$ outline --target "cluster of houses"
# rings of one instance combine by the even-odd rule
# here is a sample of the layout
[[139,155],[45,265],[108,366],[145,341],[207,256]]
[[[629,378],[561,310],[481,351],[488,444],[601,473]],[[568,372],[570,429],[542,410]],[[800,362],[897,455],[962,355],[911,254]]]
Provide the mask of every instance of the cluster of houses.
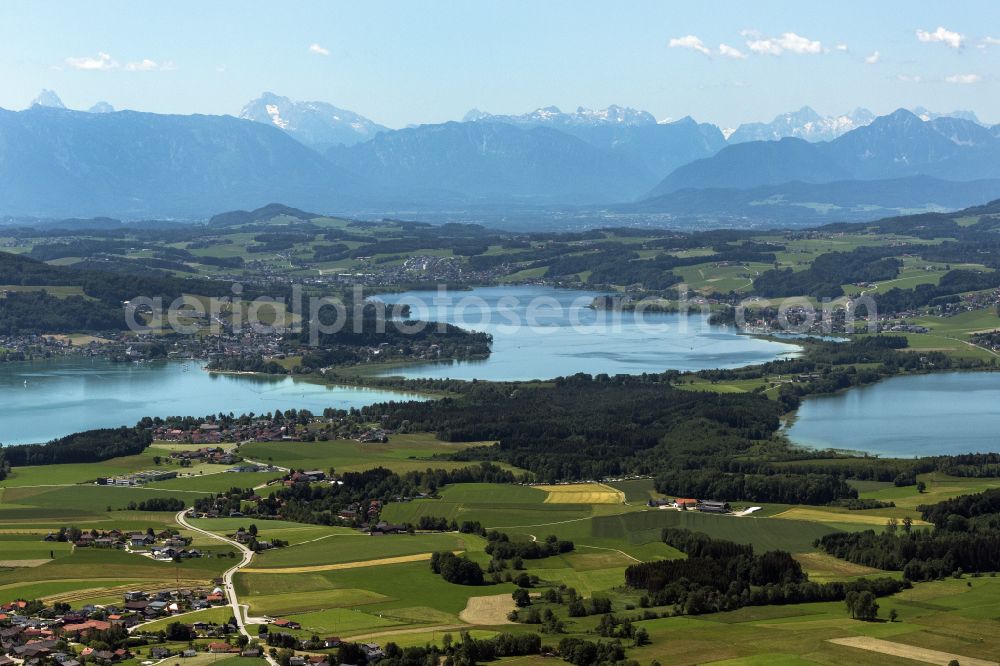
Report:
[[[107,649],[89,646],[77,652],[69,644],[101,641],[104,646],[107,633],[115,629],[126,631],[146,622],[184,612],[226,604],[226,597],[220,587],[211,591],[186,589],[153,592],[133,591],[125,593],[122,603],[101,606],[87,605],[79,609],[60,612],[46,608],[37,602],[16,600],[0,606],[0,666],[55,664],[59,666],[80,666],[84,662],[110,664],[130,660],[133,656],[127,647]],[[190,626],[198,636],[224,636],[235,631],[235,627],[211,625],[198,622]],[[168,648],[154,646],[151,650],[152,658],[164,658],[174,655]],[[192,649],[180,656],[194,656],[198,653]],[[256,654],[247,654],[243,656],[260,656],[259,649]]]
[[[0,361],[18,361],[45,358],[68,356],[78,356],[95,357],[105,355],[108,344],[98,339],[75,345],[71,339],[63,336],[26,334],[24,335],[0,335]],[[0,289],[0,298],[4,298],[9,291]]]
[[308,471],[296,471],[291,473],[288,478],[284,481],[284,485],[288,486],[303,482],[308,483],[317,483],[327,480],[327,476],[326,473],[320,470],[312,470]]
[[929,327],[907,323],[905,320],[901,321],[890,321],[880,321],[878,324],[878,332],[897,332],[910,333],[925,334],[930,332]]
[[57,533],[51,531],[42,540],[48,542],[72,541],[77,548],[87,547],[125,550],[131,553],[141,554],[162,561],[171,561],[179,559],[201,558],[202,552],[188,547],[191,540],[169,530],[163,530],[158,533],[142,532],[126,532],[116,529],[106,531],[90,531],[68,530]]
[[[186,467],[196,463],[203,463],[225,465],[233,465],[226,472],[236,473],[247,472],[278,472],[279,468],[269,464],[251,463],[243,462],[243,458],[233,451],[223,449],[219,447],[203,447],[192,451],[174,451],[170,453],[170,459],[177,462],[182,466]],[[220,427],[214,424],[204,424],[199,428],[203,429],[209,426],[216,429]],[[170,430],[169,433],[181,433],[184,431]]]
[[490,284],[502,277],[516,270],[513,264],[499,264],[480,269],[470,267],[459,257],[445,257],[430,255],[415,255],[407,258],[399,264],[376,264],[371,257],[356,257],[360,270],[350,272],[326,273],[320,276],[303,279],[303,284],[363,286],[394,286],[415,281],[451,283],[468,282],[479,284]]
[[[212,607],[226,605],[226,595],[220,586],[211,590],[199,589],[183,589],[149,592],[136,590],[124,593],[122,608],[104,607],[108,612],[115,611],[107,617],[108,621],[121,623],[124,627],[129,628],[146,621],[189,611],[204,610]],[[203,625],[205,630],[209,625]]]
[[652,499],[648,500],[647,505],[652,508],[669,509],[674,509],[683,511],[692,510],[707,513],[725,514],[733,511],[727,502],[716,500],[702,500],[686,498],[677,498],[675,499]]
[[381,512],[383,505],[380,500],[371,500],[366,503],[352,503],[345,508],[339,511],[337,516],[341,521],[351,523],[363,522],[367,523],[377,518]]
[[[279,423],[267,417],[253,419],[250,423],[234,423],[227,425],[212,423],[203,423],[194,428],[184,429],[171,426],[161,426],[152,430],[154,439],[161,441],[202,444],[215,444],[231,442],[257,441],[262,442],[294,439],[294,425]],[[216,462],[220,464],[231,464],[237,460],[230,454],[223,452],[221,456],[199,457],[191,458],[209,462]],[[185,456],[171,456],[183,461]]]
[[364,430],[354,438],[361,443],[388,443],[388,434],[383,428],[370,428]]
[[128,487],[141,486],[150,483],[172,479],[178,476],[177,471],[157,470],[149,470],[131,473],[117,477],[102,477],[97,479],[96,484],[101,485],[119,486]]
[[[170,459],[182,464],[204,463],[226,465],[231,465],[241,460],[239,456],[228,450],[218,447],[203,447],[193,450],[172,451],[169,456]],[[161,428],[154,432],[155,438],[165,441],[174,441],[191,434],[179,429],[169,429]],[[199,432],[219,432],[221,426],[214,424],[206,423],[199,426]]]
[[[131,658],[131,654],[127,648],[120,648],[113,650],[96,650],[89,647],[85,648],[78,654],[67,645],[67,641],[72,640],[73,634],[61,634],[50,628],[39,628],[31,624],[14,624],[0,630],[0,645],[5,653],[0,656],[0,666],[16,666],[40,664],[54,664],[58,666],[81,666],[81,659],[91,662],[110,664],[121,662]],[[96,627],[103,627],[107,622],[92,621]],[[66,624],[61,629],[69,628],[76,629],[78,625]],[[82,623],[88,626],[81,631],[93,630],[89,623]]]
[[227,535],[230,538],[243,545],[251,546],[254,551],[258,552],[268,550],[284,543],[284,542],[277,543],[259,538],[257,534],[239,526],[235,533]]
[[[307,640],[297,641],[297,647],[304,651],[324,649],[331,650],[338,648],[345,643],[338,637],[328,637],[326,638],[315,638]],[[290,657],[289,666],[331,666],[329,656],[321,654],[317,655],[297,655]],[[379,644],[372,642],[367,642],[358,645],[370,664],[385,656],[385,652]],[[301,629],[300,625],[296,622],[285,619],[276,619],[269,624],[272,628],[271,635],[280,633],[273,630],[292,629]]]

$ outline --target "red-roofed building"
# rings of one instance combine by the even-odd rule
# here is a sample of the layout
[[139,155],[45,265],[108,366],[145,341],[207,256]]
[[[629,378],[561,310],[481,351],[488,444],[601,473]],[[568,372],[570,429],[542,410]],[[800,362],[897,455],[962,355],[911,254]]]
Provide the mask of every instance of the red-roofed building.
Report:
[[80,623],[63,625],[62,632],[65,635],[77,635],[88,634],[93,631],[107,631],[112,627],[111,622],[96,620],[90,620]]

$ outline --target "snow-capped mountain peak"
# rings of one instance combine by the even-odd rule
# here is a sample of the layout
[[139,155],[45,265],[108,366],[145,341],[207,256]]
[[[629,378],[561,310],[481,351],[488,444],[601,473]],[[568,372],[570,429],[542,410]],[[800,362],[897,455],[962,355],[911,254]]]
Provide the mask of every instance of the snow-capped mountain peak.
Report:
[[240,118],[272,125],[288,133],[302,143],[320,151],[339,145],[351,145],[370,139],[386,128],[354,112],[336,107],[325,102],[311,101],[300,102],[266,91],[258,98],[245,105],[240,113]]
[[794,137],[813,142],[832,140],[852,130],[870,123],[876,117],[867,109],[859,108],[849,113],[836,116],[822,116],[809,106],[804,106],[797,111],[781,114],[768,123],[744,123],[731,132],[727,138],[728,143],[736,143],[765,140],[777,140],[787,137]]
[[977,124],[982,124],[974,112],[969,110],[956,110],[949,113],[938,113],[931,111],[924,107],[918,106],[910,110],[922,120],[927,121],[948,117],[971,121]]
[[656,124],[656,119],[648,112],[618,105],[612,105],[603,109],[591,109],[580,106],[572,113],[564,112],[557,106],[541,107],[529,113],[510,115],[492,114],[475,109],[469,111],[463,118],[463,122],[489,121],[500,122],[522,126],[546,125],[551,126],[583,126],[613,124],[618,125],[635,125]]

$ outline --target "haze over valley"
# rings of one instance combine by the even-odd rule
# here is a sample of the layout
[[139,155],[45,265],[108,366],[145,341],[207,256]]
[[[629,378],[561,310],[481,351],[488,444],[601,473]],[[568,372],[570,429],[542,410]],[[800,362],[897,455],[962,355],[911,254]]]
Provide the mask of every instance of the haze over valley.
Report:
[[873,3],[452,0],[301,1],[289,6],[251,0],[75,3],[14,0],[0,3],[0,534],[0,666],[903,666],[1000,666],[1000,180],[1000,8],[994,0],[889,0]]

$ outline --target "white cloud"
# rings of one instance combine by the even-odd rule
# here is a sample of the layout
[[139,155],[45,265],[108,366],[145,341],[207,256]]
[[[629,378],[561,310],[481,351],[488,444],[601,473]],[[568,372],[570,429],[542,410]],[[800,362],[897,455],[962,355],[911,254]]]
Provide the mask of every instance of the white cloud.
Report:
[[872,53],[872,54],[865,58],[865,63],[868,64],[873,65],[878,63],[880,59],[880,52],[877,50]]
[[683,37],[670,39],[669,44],[669,48],[683,48],[696,51],[706,56],[711,56],[711,50],[705,46],[701,39],[693,35],[688,35]]
[[743,52],[736,48],[723,43],[719,45],[719,54],[723,56],[735,59],[745,59],[748,57]]
[[317,43],[312,43],[308,48],[309,53],[316,54],[314,55],[329,56],[331,52],[326,48]]
[[842,52],[846,52],[850,50],[847,44],[841,43],[839,43],[835,45],[834,50]]
[[130,71],[171,71],[176,69],[175,65],[169,61],[161,63],[155,61],[149,58],[134,62],[130,62],[125,65],[125,70]]
[[150,71],[169,71],[177,68],[171,61],[158,62],[148,58],[126,63],[122,65],[105,52],[99,52],[97,57],[69,57],[64,60],[71,68],[79,70],[102,71],[122,69],[133,72]]
[[909,75],[901,74],[897,75],[897,79],[902,82],[909,83],[919,83],[922,81],[922,77],[918,75]]
[[780,55],[785,52],[800,54],[818,54],[823,52],[823,47],[820,41],[808,39],[792,32],[783,33],[780,37],[773,37],[765,38],[752,31],[745,31],[741,33],[747,38],[746,45],[753,53],[772,55]]
[[981,81],[981,76],[977,74],[957,74],[955,75],[948,76],[944,79],[947,83],[960,84],[973,84]]
[[1000,45],[1000,38],[997,38],[988,36],[983,38],[978,46],[980,49],[984,49],[990,46],[996,46]]
[[779,45],[786,50],[794,53],[805,54],[816,54],[822,52],[822,45],[820,41],[807,39],[794,33],[785,33],[778,41]]
[[85,57],[67,57],[65,61],[72,69],[97,71],[115,69],[120,65],[107,53],[99,52],[97,57],[83,56]]
[[930,32],[920,29],[916,30],[916,35],[919,41],[924,42],[940,42],[945,44],[949,47],[955,49],[961,48],[965,39],[965,35],[956,32],[950,31],[940,25],[934,32]]

